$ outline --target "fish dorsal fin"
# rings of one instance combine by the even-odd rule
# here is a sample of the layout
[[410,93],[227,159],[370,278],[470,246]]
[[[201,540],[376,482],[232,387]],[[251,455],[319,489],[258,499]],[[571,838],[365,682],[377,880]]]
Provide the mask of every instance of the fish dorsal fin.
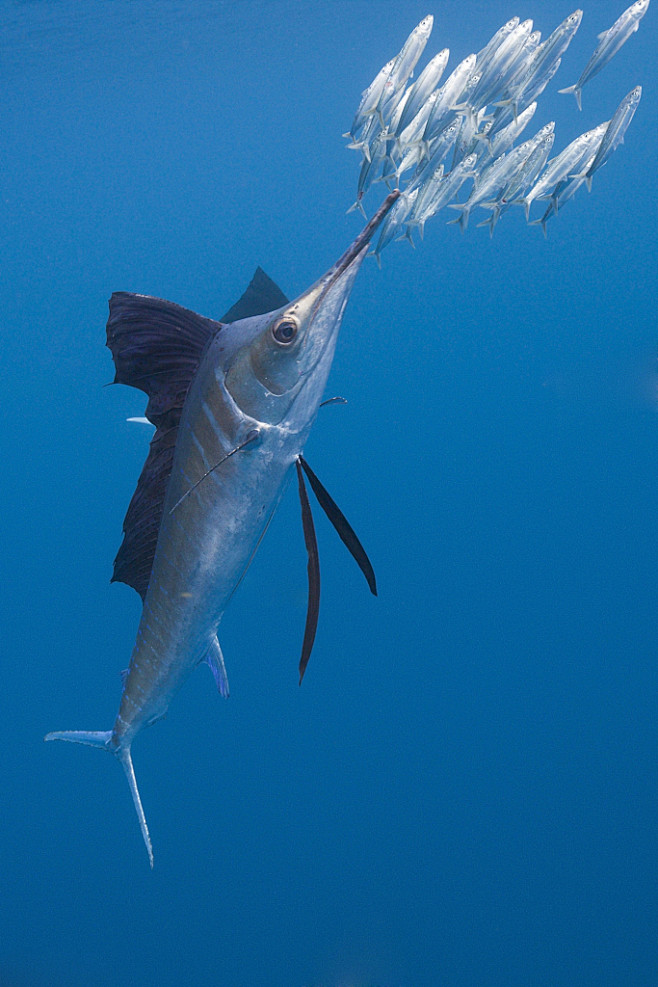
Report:
[[252,279],[242,296],[228,311],[221,319],[221,323],[228,323],[250,317],[267,313],[280,308],[289,301],[273,280],[258,266]]
[[208,319],[178,305],[155,297],[116,291],[110,298],[110,312],[107,324],[107,345],[111,350],[116,369],[115,382],[133,386],[148,394],[149,400],[145,415],[159,430],[178,424],[182,405],[207,343],[221,329],[221,323]]
[[134,386],[149,395],[146,416],[156,427],[148,455],[124,520],[124,539],[115,560],[112,581],[121,581],[133,587],[144,600],[149,581],[168,482],[171,473],[178,426],[186,395],[207,344],[221,328],[221,323],[206,318],[173,303],[149,296],[122,292],[112,294],[107,329],[107,344],[112,353],[116,369],[115,382]]

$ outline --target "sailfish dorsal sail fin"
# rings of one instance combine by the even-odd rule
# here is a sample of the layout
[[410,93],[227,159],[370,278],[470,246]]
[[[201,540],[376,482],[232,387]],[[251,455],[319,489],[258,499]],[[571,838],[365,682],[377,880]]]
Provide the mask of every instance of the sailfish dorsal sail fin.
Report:
[[164,500],[172,466],[178,426],[187,392],[208,342],[221,328],[221,324],[168,301],[145,295],[118,292],[111,295],[107,334],[107,344],[112,353],[116,369],[115,382],[134,386],[149,395],[146,416],[156,427],[147,458],[123,523],[124,538],[115,560],[112,581],[121,581],[133,587],[143,599],[148,586],[162,514]]
[[178,427],[186,396],[207,345],[225,323],[275,310],[288,301],[276,284],[258,267],[244,294],[220,321],[209,319],[171,302],[150,296],[125,292],[112,293],[107,327],[107,344],[112,353],[116,370],[114,382],[134,386],[148,395],[146,417],[157,428],[123,523],[124,538],[115,559],[112,581],[121,581],[133,587],[144,600],[148,587],[163,510],[164,501],[173,463]]

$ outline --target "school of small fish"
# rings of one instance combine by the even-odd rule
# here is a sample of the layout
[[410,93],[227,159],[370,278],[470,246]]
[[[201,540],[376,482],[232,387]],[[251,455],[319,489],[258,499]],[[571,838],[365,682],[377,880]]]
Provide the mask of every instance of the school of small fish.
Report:
[[[543,42],[532,21],[514,17],[501,27],[479,52],[467,55],[440,86],[450,53],[446,47],[431,59],[412,84],[408,84],[433,29],[433,16],[427,15],[411,33],[399,53],[385,65],[363,93],[349,133],[349,147],[363,153],[354,206],[364,213],[363,198],[374,183],[384,181],[391,189],[404,180],[405,188],[383,225],[373,252],[379,264],[382,251],[393,239],[412,239],[414,229],[422,237],[426,221],[446,207],[460,213],[453,221],[465,232],[471,212],[476,206],[490,211],[490,216],[476,225],[488,227],[491,236],[500,217],[513,205],[521,206],[530,225],[541,225],[545,236],[548,219],[556,214],[584,183],[590,191],[593,177],[622,142],[643,93],[640,85],[633,88],[622,100],[610,119],[579,136],[551,159],[555,136],[553,121],[545,125],[531,138],[516,147],[515,143],[534,115],[539,97],[558,70],[563,57],[581,23],[583,12],[579,9],[567,16]],[[606,66],[639,26],[651,0],[635,0],[608,29],[599,34],[597,46],[577,82],[559,93],[573,93],[580,111],[582,87]],[[534,200],[546,206],[541,218],[529,219]],[[472,181],[470,192],[460,203],[454,201],[464,184]],[[445,163],[452,150],[451,165]]]

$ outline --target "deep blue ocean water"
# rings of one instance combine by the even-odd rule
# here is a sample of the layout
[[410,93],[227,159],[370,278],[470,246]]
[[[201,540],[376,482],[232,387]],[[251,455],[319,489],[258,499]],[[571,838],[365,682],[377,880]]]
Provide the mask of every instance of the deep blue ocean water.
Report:
[[314,653],[301,690],[296,674],[306,605],[306,561],[295,491],[291,487],[219,629],[232,691],[224,703],[205,667],[193,674],[162,722],[140,736],[132,752],[156,852],[151,873],[124,778],[113,759],[87,749],[41,742],[49,729],[110,729],[139,618],[139,599],[129,587],[109,582],[124,514],[146,453],[150,429],[125,422],[145,409],[140,392],[104,386],[114,375],[104,331],[109,293],[123,289],[162,296],[216,318],[240,296],[258,263],[293,298],[328,268],[361,228],[360,216],[344,212],[354,199],[359,159],[342,141],[363,89],[426,12],[436,15],[428,55],[449,45],[453,66],[514,14],[533,17],[545,35],[572,9],[572,0],[504,0],[252,2],[4,2],[0,3],[2,85],[0,105],[0,329],[2,345],[2,816],[0,848],[0,984],[4,987],[213,984],[224,987],[654,987],[658,982],[657,756],[658,450],[655,8],[613,62],[583,91],[583,112],[556,90],[576,80],[600,33],[623,11],[623,1],[585,0],[583,24],[535,115],[537,126],[555,118],[559,147],[609,116],[623,95],[640,82],[644,95],[623,147],[542,235],[515,211],[503,217],[492,240],[472,223],[463,238],[445,212],[429,222],[416,252],[396,242],[360,272],[345,317],[328,391],[350,403],[323,409],[305,453],[362,537],[378,573],[379,597],[375,600],[328,524],[316,510],[323,579],[321,619]]

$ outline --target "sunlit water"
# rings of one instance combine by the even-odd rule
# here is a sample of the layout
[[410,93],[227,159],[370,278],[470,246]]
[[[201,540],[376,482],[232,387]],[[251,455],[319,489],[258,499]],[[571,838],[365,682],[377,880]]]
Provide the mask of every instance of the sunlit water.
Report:
[[157,857],[151,874],[122,772],[98,752],[41,743],[47,730],[110,728],[140,613],[136,593],[108,582],[125,511],[147,450],[148,428],[125,421],[144,412],[144,396],[116,386],[103,330],[113,290],[154,293],[216,318],[240,296],[258,263],[292,297],[327,269],[361,228],[353,203],[359,162],[343,139],[363,89],[426,12],[436,15],[431,52],[450,46],[452,64],[483,44],[513,13],[531,17],[546,34],[573,9],[561,0],[462,2],[172,3],[2,3],[0,325],[3,360],[3,802],[0,931],[1,987],[216,984],[225,987],[484,987],[656,985],[656,587],[658,583],[655,186],[656,10],[583,94],[583,112],[556,90],[573,82],[623,3],[587,0],[581,28],[539,107],[535,128],[554,118],[561,146],[608,116],[631,86],[642,84],[644,97],[622,148],[542,235],[514,210],[502,217],[494,236],[470,226],[463,238],[443,213],[430,222],[416,252],[396,242],[360,272],[346,313],[329,389],[350,403],[323,408],[305,455],[352,522],[374,563],[380,595],[375,600],[324,517],[316,516],[322,568],[322,610],[316,646],[301,690],[296,676],[306,603],[306,565],[298,504],[291,488],[219,630],[232,692],[224,703],[204,667],[194,674],[163,721],[141,736],[132,750]]

